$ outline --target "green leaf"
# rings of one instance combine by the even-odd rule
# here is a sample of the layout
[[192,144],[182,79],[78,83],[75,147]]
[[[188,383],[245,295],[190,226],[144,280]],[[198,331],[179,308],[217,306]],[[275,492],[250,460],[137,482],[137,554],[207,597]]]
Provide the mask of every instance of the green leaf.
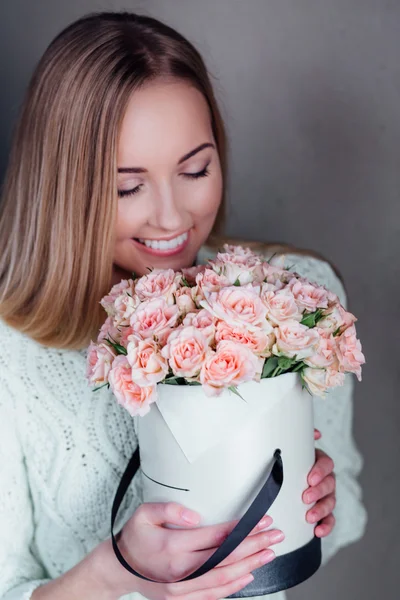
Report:
[[277,254],[278,253],[274,252],[271,257],[267,260],[264,262],[268,262],[266,263],[270,264],[270,262]]
[[233,284],[235,286],[240,287],[241,285],[239,278],[239,276]]
[[124,347],[113,340],[110,335],[110,337],[105,339],[106,342],[115,350],[117,354],[122,355],[127,355],[127,351]]
[[239,392],[236,386],[229,386],[228,389],[233,393],[238,396],[245,402],[246,402]]
[[340,335],[341,331],[341,327],[339,327],[334,331],[333,336],[334,337],[336,337]]
[[184,286],[187,287],[191,287],[189,283],[186,278],[187,277],[182,276],[182,279],[181,280]]
[[297,359],[295,358],[289,358],[282,356],[278,358],[278,364],[279,368],[283,370],[287,370],[289,369],[297,363]]
[[315,326],[323,317],[323,309],[319,309],[313,313],[308,313],[310,314],[305,315],[301,321],[301,324],[311,328],[315,327]]
[[106,386],[109,388],[110,386],[111,385],[107,382],[105,382],[105,383],[93,389],[92,392],[95,392],[101,389]]
[[264,364],[263,369],[261,376],[262,379],[270,377],[272,372],[275,370],[278,365],[278,358],[276,357],[271,357],[267,359],[266,360]]

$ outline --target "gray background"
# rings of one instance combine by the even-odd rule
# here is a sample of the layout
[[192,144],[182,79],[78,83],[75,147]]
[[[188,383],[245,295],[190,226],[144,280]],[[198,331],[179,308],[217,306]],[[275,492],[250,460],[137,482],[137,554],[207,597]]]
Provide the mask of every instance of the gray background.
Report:
[[291,599],[398,599],[400,536],[398,463],[400,458],[399,345],[400,338],[399,307],[400,286],[399,251],[400,215],[399,193],[400,41],[400,1],[344,0],[161,0],[113,2],[107,1],[3,0],[0,10],[0,169],[4,172],[13,122],[30,74],[45,47],[60,29],[86,12],[101,9],[131,9],[155,16],[174,26],[198,46],[214,76],[231,140],[228,233],[252,239],[284,241],[319,251],[338,266],[346,282],[352,309],[359,318],[358,329],[368,361],[362,383],[356,387],[354,435],[366,461],[361,479],[369,516],[368,532],[362,541],[343,550],[311,580],[289,594]]

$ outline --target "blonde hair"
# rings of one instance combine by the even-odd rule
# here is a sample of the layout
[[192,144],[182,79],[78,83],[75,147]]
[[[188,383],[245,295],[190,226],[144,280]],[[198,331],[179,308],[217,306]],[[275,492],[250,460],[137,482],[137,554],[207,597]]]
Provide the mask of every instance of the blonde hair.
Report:
[[[3,208],[0,220],[0,318],[44,345],[70,349],[83,347],[95,335],[105,315],[99,303],[111,285],[117,193],[116,157],[119,128],[131,93],[150,80],[160,77],[174,77],[188,81],[202,92],[209,106],[213,130],[225,177],[226,155],[224,126],[204,62],[194,47],[176,31],[155,19],[130,13],[103,13],[86,16],[73,23],[60,33],[47,48],[31,79],[16,128],[3,190]],[[220,228],[224,207],[223,201],[213,230]]]

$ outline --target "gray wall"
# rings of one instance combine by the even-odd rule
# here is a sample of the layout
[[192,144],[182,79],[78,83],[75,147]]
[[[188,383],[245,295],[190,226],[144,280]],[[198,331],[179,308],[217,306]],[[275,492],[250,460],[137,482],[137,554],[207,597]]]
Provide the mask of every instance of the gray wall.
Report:
[[400,206],[399,202],[400,64],[400,1],[375,0],[164,0],[133,1],[53,0],[3,0],[0,12],[0,168],[5,167],[12,124],[27,80],[38,58],[54,35],[69,22],[90,10],[127,8],[151,14],[178,28],[198,46],[215,77],[231,140],[231,159],[229,233],[254,239],[286,241],[321,252],[339,267],[345,279],[353,311],[359,316],[359,332],[368,360],[362,384],[357,386],[355,401],[355,436],[366,460],[362,480],[369,517],[368,531],[363,541],[340,552],[317,576],[290,594],[291,600],[308,598],[329,600],[362,598],[368,600],[399,598],[394,585],[399,582],[400,536],[398,463],[400,454],[399,344],[400,340],[399,305],[400,290],[399,263]]

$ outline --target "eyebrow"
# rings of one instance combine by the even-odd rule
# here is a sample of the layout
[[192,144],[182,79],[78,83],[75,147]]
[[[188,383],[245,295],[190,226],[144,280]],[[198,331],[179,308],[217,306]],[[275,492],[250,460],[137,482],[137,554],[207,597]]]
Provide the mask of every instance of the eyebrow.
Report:
[[[206,148],[210,147],[215,149],[215,145],[211,143],[203,143],[180,158],[177,165],[181,164],[190,158]],[[148,170],[141,167],[124,167],[122,168],[118,168],[118,173],[144,173]]]

